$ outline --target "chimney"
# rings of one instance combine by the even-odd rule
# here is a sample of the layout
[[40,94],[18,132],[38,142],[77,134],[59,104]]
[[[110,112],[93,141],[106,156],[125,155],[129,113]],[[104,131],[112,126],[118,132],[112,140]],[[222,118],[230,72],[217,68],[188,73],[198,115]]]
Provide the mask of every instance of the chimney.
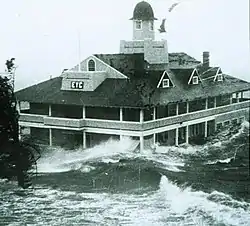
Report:
[[204,51],[206,52],[203,52],[203,67],[208,68],[210,67],[210,60],[209,59],[210,55],[208,51]]

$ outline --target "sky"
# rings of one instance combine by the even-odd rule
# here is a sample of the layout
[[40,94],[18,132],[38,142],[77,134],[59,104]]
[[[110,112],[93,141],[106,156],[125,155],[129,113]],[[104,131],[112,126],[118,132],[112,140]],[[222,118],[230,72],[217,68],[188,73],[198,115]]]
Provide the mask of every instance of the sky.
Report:
[[[134,0],[21,0],[0,0],[2,4],[0,18],[1,35],[0,40],[0,72],[5,71],[5,60],[15,56],[18,67],[16,71],[16,90],[47,80],[51,77],[59,77],[63,69],[71,68],[79,62],[79,53],[82,60],[92,54],[101,53],[118,53],[120,40],[132,40],[132,22],[128,19],[132,17],[134,6],[140,1]],[[155,16],[159,19],[156,23],[157,28],[160,24],[162,19],[166,17],[166,25],[167,33],[160,34],[156,31],[156,39],[167,39],[169,52],[185,52],[198,60],[202,60],[202,51],[210,51],[211,66],[220,66],[224,72],[239,78],[250,81],[249,23],[249,0],[184,0],[169,13],[168,9],[176,0],[147,0],[153,8]]]

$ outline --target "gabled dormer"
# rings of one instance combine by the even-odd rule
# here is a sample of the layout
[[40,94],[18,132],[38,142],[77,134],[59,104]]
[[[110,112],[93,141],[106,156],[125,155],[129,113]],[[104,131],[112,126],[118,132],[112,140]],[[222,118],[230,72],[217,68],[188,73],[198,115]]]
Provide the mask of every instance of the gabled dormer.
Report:
[[71,69],[69,70],[64,71],[61,76],[62,76],[62,83],[61,90],[74,91],[93,91],[107,78],[121,78],[126,79],[127,77],[123,74],[94,55],[91,55],[80,63]]
[[221,68],[219,67],[215,75],[214,80],[215,81],[221,82],[225,79],[224,78]]
[[157,88],[165,88],[174,87],[174,84],[168,72],[166,71],[164,71],[158,83]]
[[188,85],[192,85],[190,84],[195,85],[196,85],[200,83],[201,81],[199,73],[197,69],[195,68],[192,72],[188,81]]

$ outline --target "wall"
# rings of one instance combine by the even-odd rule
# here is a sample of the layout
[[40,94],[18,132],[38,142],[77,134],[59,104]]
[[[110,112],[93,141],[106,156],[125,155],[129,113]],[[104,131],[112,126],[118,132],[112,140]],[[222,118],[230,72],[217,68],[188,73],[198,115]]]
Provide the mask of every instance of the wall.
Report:
[[[64,90],[83,91],[94,91],[108,76],[106,72],[104,71],[93,72],[69,73],[66,74],[62,81],[62,85],[61,89]],[[71,86],[72,81],[73,82],[83,82],[83,88],[78,89],[76,88],[73,89]]]
[[144,58],[148,63],[153,64],[164,64],[169,62],[168,57],[168,52],[167,41],[165,40],[159,41],[145,40],[144,45]]
[[142,28],[139,30],[137,30],[135,24],[136,26],[136,22],[134,20],[133,22],[133,40],[143,40],[149,38],[154,40],[155,38],[155,34],[154,29],[152,30],[150,30],[150,22],[152,21],[142,21]]
[[168,51],[167,42],[166,40],[158,41],[154,41],[150,39],[147,39],[143,41],[126,41],[122,40],[120,43],[120,53],[130,54],[135,53],[144,53],[144,58],[148,63],[153,64],[166,64],[169,62],[168,59]]

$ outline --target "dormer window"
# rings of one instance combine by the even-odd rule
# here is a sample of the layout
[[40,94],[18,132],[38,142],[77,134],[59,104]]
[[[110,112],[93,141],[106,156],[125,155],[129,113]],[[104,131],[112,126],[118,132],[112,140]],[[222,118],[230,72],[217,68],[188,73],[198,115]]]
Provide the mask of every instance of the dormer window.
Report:
[[88,71],[95,71],[96,69],[96,65],[94,60],[92,59],[91,58],[88,62]]
[[149,30],[152,31],[154,30],[154,22],[152,21],[150,21],[149,26]]
[[169,87],[169,79],[163,79],[162,84],[163,84],[163,88],[165,88]]
[[218,81],[223,81],[223,75],[221,74],[216,75],[219,77],[217,77]]
[[198,76],[193,76],[192,81],[193,84],[198,84]]
[[137,20],[136,22],[135,20],[135,27],[137,30],[141,30],[142,28],[142,21],[141,20]]

